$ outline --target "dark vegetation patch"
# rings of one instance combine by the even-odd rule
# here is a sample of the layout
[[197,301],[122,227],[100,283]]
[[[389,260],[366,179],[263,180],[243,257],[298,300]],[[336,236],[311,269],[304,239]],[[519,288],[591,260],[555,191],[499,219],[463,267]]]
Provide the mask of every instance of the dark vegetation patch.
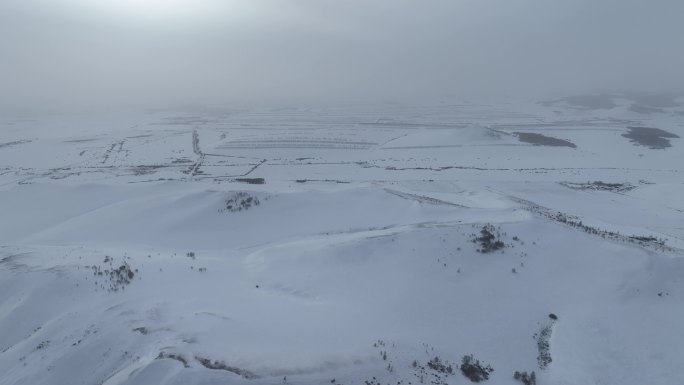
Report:
[[156,359],[172,359],[181,362],[185,368],[189,368],[189,363],[186,358],[179,354],[171,353],[160,352]]
[[517,380],[525,385],[536,385],[536,375],[534,371],[528,374],[528,372],[522,372],[516,371],[515,370],[513,378]]
[[535,334],[534,337],[537,343],[538,353],[537,361],[540,369],[545,369],[552,361],[550,350],[550,340],[552,333],[552,324],[543,326],[540,332]]
[[[406,379],[400,379],[392,385],[410,385],[413,383],[437,385],[448,385],[448,381],[449,377],[454,375],[455,371],[454,366],[449,362],[436,355],[425,364],[421,364],[418,360],[414,360],[411,364],[412,374],[415,378],[415,381],[409,381]],[[386,362],[385,370],[390,373],[394,373],[395,369],[391,349],[395,347],[395,343],[389,343],[379,339],[373,345],[378,351],[383,361]],[[377,378],[372,376],[372,379],[363,382],[367,385],[386,385]],[[426,344],[423,344],[427,352],[435,349]]]
[[498,250],[503,249],[505,246],[504,242],[500,240],[501,236],[500,232],[491,224],[486,224],[481,228],[479,237],[475,234],[471,235],[473,236],[472,243],[479,243],[480,247],[477,251],[483,253],[489,253]]
[[[428,344],[422,343],[425,353],[432,352],[427,362],[417,359],[411,360],[408,368],[413,378],[394,377],[394,381],[390,383],[385,380],[384,376],[377,378],[375,376],[362,382],[366,385],[408,385],[415,384],[446,385],[455,383],[453,378],[458,370],[473,382],[481,382],[487,380],[494,369],[488,364],[475,359],[472,355],[466,355],[462,357],[461,364],[451,362],[436,354],[435,349]],[[395,373],[392,362],[393,358],[400,358],[400,362],[407,358],[403,355],[395,356],[393,350],[396,344],[379,339],[372,346],[378,350],[383,361],[388,362],[386,369],[389,373]],[[401,362],[398,367],[405,367],[406,362]],[[461,382],[456,379],[456,382]]]
[[104,282],[100,282],[100,287],[109,292],[115,292],[122,290],[131,283],[138,271],[137,269],[133,270],[126,260],[117,267],[113,258],[109,256],[105,256],[103,263],[104,263],[103,267],[99,265],[85,266],[91,269],[96,279],[95,284],[98,284],[98,279],[100,279]]
[[652,149],[663,149],[671,147],[669,138],[681,138],[677,135],[658,128],[640,127],[628,127],[628,132],[621,135],[626,138],[627,138],[636,145],[640,145]]
[[[414,371],[414,375],[420,384],[424,384],[426,383],[434,385],[447,385],[448,383],[447,379],[454,374],[453,366],[447,361],[443,360],[438,357],[434,357],[428,361],[428,363],[424,366],[416,360],[413,361],[411,365]],[[408,382],[410,385],[412,382]]]
[[517,136],[520,142],[529,143],[538,146],[568,147],[573,148],[578,147],[573,143],[569,141],[552,137],[547,136],[537,133],[533,133],[513,132]]
[[38,350],[44,349],[48,347],[49,346],[51,341],[50,340],[46,340],[41,342],[37,345],[35,349]]
[[260,201],[257,197],[245,192],[237,192],[225,199],[225,207],[219,210],[219,212],[238,212],[243,210],[247,210],[253,207],[260,205]]
[[651,236],[638,236],[634,235],[629,237],[629,238],[635,240],[639,242],[644,242],[648,243],[657,242],[661,242],[663,241],[658,239],[658,238]]
[[462,357],[462,363],[460,367],[462,374],[473,382],[480,382],[488,380],[490,374],[495,370],[488,364],[482,363],[478,360],[474,359],[473,355],[467,355]]
[[259,377],[250,371],[246,370],[240,368],[227,365],[222,361],[218,361],[207,358],[196,356],[195,359],[203,366],[208,369],[217,370],[222,370],[230,372],[238,375],[246,379],[255,379]]
[[540,215],[548,219],[583,231],[588,234],[597,236],[614,241],[636,244],[645,247],[649,247],[657,251],[672,252],[676,253],[681,252],[681,250],[665,245],[665,239],[660,239],[649,236],[640,236],[636,235],[628,236],[612,231],[602,229],[586,225],[576,216],[571,215],[561,212],[552,210],[530,201],[515,197],[509,197],[514,201],[519,203],[526,209],[532,212]]
[[434,357],[434,358],[427,362],[427,366],[431,369],[438,372],[446,374],[453,374],[453,368],[451,364],[447,361],[443,361],[438,357]]
[[600,181],[595,181],[591,182],[582,183],[566,182],[560,182],[560,184],[571,189],[576,190],[585,190],[604,191],[608,191],[617,193],[621,193],[630,191],[636,188],[637,186],[627,183],[608,183]]

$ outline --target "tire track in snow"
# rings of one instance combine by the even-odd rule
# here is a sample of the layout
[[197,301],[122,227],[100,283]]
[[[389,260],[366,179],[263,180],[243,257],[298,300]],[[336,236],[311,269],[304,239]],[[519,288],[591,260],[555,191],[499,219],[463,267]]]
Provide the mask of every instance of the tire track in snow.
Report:
[[201,151],[199,144],[199,134],[197,130],[198,129],[194,129],[192,135],[192,143],[193,151],[198,157],[194,164],[185,172],[192,177],[196,176],[199,173],[199,169],[203,163],[206,155]]

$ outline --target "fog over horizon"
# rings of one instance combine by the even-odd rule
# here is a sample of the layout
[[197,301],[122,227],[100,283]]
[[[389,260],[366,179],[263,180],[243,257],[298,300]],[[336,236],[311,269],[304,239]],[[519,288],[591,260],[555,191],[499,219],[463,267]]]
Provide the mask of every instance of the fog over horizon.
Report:
[[157,107],[176,104],[267,103],[309,104],[351,101],[372,102],[404,101],[415,102],[452,97],[505,96],[533,96],[615,90],[646,92],[679,92],[684,89],[684,52],[682,48],[684,2],[677,0],[648,1],[628,0],[435,0],[427,1],[407,0],[343,1],[321,0],[101,0],[3,0],[0,4],[0,111],[78,110],[123,107]]

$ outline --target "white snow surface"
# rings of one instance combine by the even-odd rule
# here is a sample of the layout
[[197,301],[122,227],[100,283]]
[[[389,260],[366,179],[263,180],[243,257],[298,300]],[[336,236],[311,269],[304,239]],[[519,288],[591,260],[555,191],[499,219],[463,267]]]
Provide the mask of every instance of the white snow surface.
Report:
[[[471,384],[460,371],[462,356],[469,355],[494,369],[486,383],[514,385],[514,371],[536,372],[537,384],[684,385],[684,139],[670,138],[671,147],[656,150],[622,137],[629,127],[654,127],[684,137],[684,108],[642,115],[620,106],[610,110],[591,110],[521,101],[490,101],[486,103],[439,103],[423,106],[350,106],[345,108],[184,110],[117,116],[71,116],[3,117],[0,126],[0,385],[301,384]],[[534,145],[519,141],[516,132],[536,133],[573,142],[577,148]],[[486,254],[475,238],[488,226],[505,247]],[[444,373],[427,365],[436,356],[453,371]]]

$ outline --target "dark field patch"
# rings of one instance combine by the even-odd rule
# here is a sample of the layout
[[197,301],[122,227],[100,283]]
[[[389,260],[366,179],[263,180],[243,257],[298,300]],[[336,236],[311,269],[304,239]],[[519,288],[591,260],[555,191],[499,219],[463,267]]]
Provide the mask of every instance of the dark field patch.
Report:
[[636,145],[639,145],[647,147],[651,149],[663,149],[671,147],[669,138],[679,138],[679,136],[661,129],[644,127],[628,127],[628,132],[621,135],[627,138]]
[[551,137],[536,133],[530,133],[514,132],[514,134],[518,136],[519,141],[535,145],[548,146],[563,147],[567,147],[576,148],[577,146],[573,143],[569,141],[561,139]]
[[265,179],[263,178],[235,178],[235,181],[243,183],[252,184],[263,184],[265,183]]

